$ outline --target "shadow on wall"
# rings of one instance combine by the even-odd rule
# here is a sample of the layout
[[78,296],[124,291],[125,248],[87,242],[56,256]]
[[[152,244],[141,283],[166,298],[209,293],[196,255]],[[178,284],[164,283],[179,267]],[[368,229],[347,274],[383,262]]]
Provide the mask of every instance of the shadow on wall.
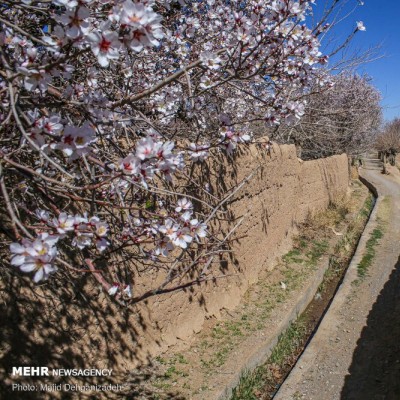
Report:
[[[167,311],[160,310],[166,314],[161,324],[156,309],[162,304],[167,303],[171,295],[164,295],[124,309],[112,302],[90,275],[78,275],[71,280],[61,271],[50,280],[40,285],[35,285],[28,276],[23,275],[6,263],[0,265],[0,399],[54,399],[99,398],[99,394],[86,396],[72,392],[46,393],[42,391],[12,391],[12,384],[48,385],[71,384],[85,385],[96,384],[126,384],[130,387],[122,396],[128,399],[152,399],[152,392],[146,390],[146,380],[155,375],[150,363],[155,353],[154,348],[160,347],[165,324],[170,323]],[[237,185],[237,170],[222,163],[214,161],[214,165],[200,164],[201,171],[191,171],[199,176],[200,187],[211,182],[209,191],[219,198]],[[22,366],[45,367],[51,369],[113,369],[112,376],[104,378],[88,377],[12,377],[12,368]],[[181,290],[180,301],[207,312],[207,303],[202,292],[214,290],[218,282],[210,281]],[[127,261],[126,269],[131,271],[132,282],[139,284],[133,291],[147,291],[153,283],[154,275],[137,277],[141,274]],[[223,208],[225,221],[216,221],[223,235],[227,234],[235,220],[227,202]],[[229,262],[237,266],[236,258],[229,252],[229,257],[218,260],[216,275],[229,273]],[[101,392],[101,398],[111,399],[119,396],[114,392]],[[186,279],[197,279],[199,271],[189,270]],[[0,244],[0,255],[9,258],[8,249]],[[163,395],[162,399],[180,399],[172,392]],[[199,187],[189,185],[188,190],[199,196]],[[180,304],[172,300],[170,307],[180,309]],[[229,249],[235,241],[227,243],[225,247]],[[133,370],[138,364],[142,366],[140,370]],[[195,204],[199,209],[202,204]],[[142,341],[145,336],[148,342]]]
[[341,400],[400,400],[400,256],[390,277],[382,290],[368,317],[367,324],[363,330],[354,353],[352,363],[341,394]]
[[[78,275],[69,280],[62,271],[41,285],[34,285],[31,280],[6,263],[0,265],[0,399],[24,399],[60,398],[65,399],[78,398],[75,392],[55,393],[12,391],[12,383],[39,385],[43,384],[56,385],[61,383],[86,384],[129,384],[129,389],[123,396],[128,399],[151,399],[152,392],[146,390],[146,380],[155,376],[150,361],[161,345],[162,336],[174,316],[173,312],[182,309],[181,302],[205,313],[208,305],[202,292],[212,291],[218,283],[211,281],[182,290],[178,300],[170,294],[151,299],[125,309],[113,303],[90,276]],[[220,158],[193,167],[190,174],[193,180],[188,179],[185,186],[188,193],[201,198],[212,195],[220,199],[237,185],[237,170],[234,163],[221,163]],[[47,367],[51,369],[77,369],[100,368],[113,369],[113,374],[104,381],[89,377],[71,379],[63,377],[11,377],[12,368],[22,366]],[[154,281],[163,278],[150,272],[147,276],[143,266],[124,259],[126,270],[131,272],[130,280],[133,284],[133,292],[140,293],[153,288]],[[215,223],[223,235],[228,233],[235,219],[227,203],[223,205],[224,221],[216,219]],[[228,263],[236,266],[237,262],[232,253],[216,262],[216,275],[229,273]],[[200,272],[194,269],[187,272],[185,279],[194,281]],[[0,243],[0,254],[8,260],[9,250]],[[101,392],[101,398],[115,398],[113,392]],[[5,222],[0,219],[0,232],[6,236]],[[163,399],[179,399],[174,393],[164,394]],[[234,157],[245,156],[249,151],[239,151]],[[198,202],[194,205],[200,212],[202,204]],[[227,242],[225,247],[229,249],[233,242]],[[0,215],[6,215],[5,210],[0,210]],[[139,365],[143,366],[138,370],[132,370]],[[92,398],[98,398],[99,393]]]

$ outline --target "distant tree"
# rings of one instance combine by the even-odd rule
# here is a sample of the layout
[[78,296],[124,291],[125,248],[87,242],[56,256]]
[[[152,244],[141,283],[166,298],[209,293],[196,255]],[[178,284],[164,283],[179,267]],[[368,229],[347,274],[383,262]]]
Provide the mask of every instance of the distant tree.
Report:
[[396,156],[400,151],[400,118],[396,118],[388,123],[384,126],[382,133],[378,135],[375,142],[375,146],[379,153],[380,157],[384,164],[388,161],[391,165],[395,165],[395,160]]
[[318,89],[312,94],[306,107],[304,117],[294,126],[283,125],[272,135],[276,140],[286,143],[294,143],[301,151],[301,157],[305,159],[311,159],[346,153],[354,157],[366,151],[373,144],[381,125],[382,113],[380,103],[381,97],[379,92],[371,83],[371,77],[342,73],[332,78],[329,89]]

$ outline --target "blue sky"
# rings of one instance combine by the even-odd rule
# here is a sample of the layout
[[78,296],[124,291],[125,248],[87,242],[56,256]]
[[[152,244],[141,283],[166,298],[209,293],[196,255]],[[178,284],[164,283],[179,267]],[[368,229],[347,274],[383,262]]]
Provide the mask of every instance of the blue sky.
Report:
[[[356,71],[359,73],[365,73],[372,77],[372,82],[379,90],[383,96],[382,105],[384,108],[384,116],[387,121],[395,117],[400,117],[400,0],[364,0],[364,5],[356,8],[354,12],[337,26],[332,33],[333,37],[338,41],[343,40],[354,30],[357,21],[363,21],[366,27],[366,32],[357,32],[351,43],[349,51],[365,51],[373,47],[381,45],[378,55],[383,56],[382,58],[367,64],[359,66]],[[344,11],[349,11],[360,2],[356,0],[348,0],[348,3]],[[324,6],[326,0],[316,0],[316,13],[319,13]]]

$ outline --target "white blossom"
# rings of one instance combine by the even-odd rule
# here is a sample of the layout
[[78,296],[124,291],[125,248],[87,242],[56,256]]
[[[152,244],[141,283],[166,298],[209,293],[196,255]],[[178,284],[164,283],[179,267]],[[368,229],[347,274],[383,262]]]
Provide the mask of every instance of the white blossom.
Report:
[[220,68],[222,60],[221,59],[218,55],[214,53],[209,51],[205,51],[200,54],[200,59],[205,66],[212,70],[216,70]]
[[59,218],[54,218],[52,222],[52,226],[54,226],[59,234],[64,234],[70,231],[74,230],[75,221],[75,217],[71,216],[66,213],[60,213],[58,217]]
[[124,285],[123,292],[123,294],[127,296],[128,298],[132,298],[132,293],[131,286],[129,285]]
[[115,296],[117,293],[120,287],[121,286],[117,283],[114,283],[110,288],[108,291],[108,294],[111,296]]
[[88,33],[90,29],[90,24],[88,20],[90,16],[90,12],[88,8],[84,7],[80,7],[76,10],[69,9],[63,14],[57,18],[65,27],[65,33],[68,38],[75,39]]
[[60,116],[56,115],[54,115],[48,118],[42,118],[41,121],[40,126],[43,131],[44,132],[50,135],[54,135],[55,136],[60,134],[63,128],[63,126],[60,122]]
[[77,247],[81,250],[91,245],[92,244],[92,240],[93,234],[84,232],[80,232],[78,231],[72,241],[72,245]]
[[35,212],[36,217],[42,222],[46,222],[48,221],[50,217],[50,213],[48,211],[41,209],[37,209]]
[[98,221],[100,222],[96,222],[95,227],[95,231],[97,236],[102,237],[106,236],[108,232],[108,224],[104,222]]
[[21,271],[26,272],[34,272],[33,280],[36,282],[47,279],[49,275],[58,269],[54,266],[55,257],[57,256],[57,250],[55,246],[60,237],[50,235],[46,233],[41,233],[35,240],[23,239],[21,243],[12,243],[10,246],[10,250],[12,254],[11,264],[20,268]]
[[138,142],[136,149],[136,156],[141,160],[152,158],[156,156],[156,150],[154,141],[149,137],[145,137],[147,138],[140,139]]
[[363,22],[362,21],[358,21],[357,24],[357,30],[362,31],[366,31],[366,28]]
[[159,229],[159,231],[169,238],[169,239],[173,241],[175,240],[177,236],[177,232],[179,229],[179,225],[175,223],[172,219],[168,218],[165,222]]
[[177,205],[175,209],[176,212],[184,212],[188,210],[192,210],[193,209],[193,205],[191,201],[186,197],[183,197],[177,201]]
[[48,86],[51,81],[51,76],[43,69],[37,70],[39,69],[28,69],[24,67],[20,67],[19,70],[21,72],[25,75],[24,84],[25,89],[29,91],[33,91],[38,88],[43,92],[46,91]]
[[162,256],[166,257],[170,254],[168,253],[174,249],[173,243],[172,245],[171,241],[167,237],[163,237],[163,238],[156,241],[156,245],[155,252],[156,255],[162,255]]
[[191,230],[197,239],[206,237],[207,235],[207,225],[204,223],[199,222],[197,219],[195,219],[191,221]]
[[209,154],[209,144],[202,144],[190,143],[189,146],[189,155],[192,161],[195,162],[197,161],[202,162],[206,160],[208,158]]
[[110,244],[108,240],[104,238],[100,238],[96,240],[96,247],[99,252],[101,252],[105,251]]

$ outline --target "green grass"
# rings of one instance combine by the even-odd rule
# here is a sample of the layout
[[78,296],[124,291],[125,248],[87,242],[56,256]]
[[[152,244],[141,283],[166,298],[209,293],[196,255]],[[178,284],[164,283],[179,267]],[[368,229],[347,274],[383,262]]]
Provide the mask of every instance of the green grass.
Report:
[[[327,240],[318,238],[315,233],[312,237],[299,235],[295,240],[295,247],[282,257],[283,264],[281,272],[283,276],[282,279],[286,286],[286,290],[283,290],[280,284],[272,285],[263,288],[264,292],[264,296],[259,299],[256,310],[248,311],[248,315],[242,316],[238,321],[221,322],[216,324],[212,330],[211,337],[201,342],[200,347],[204,349],[212,347],[216,347],[216,351],[209,357],[205,357],[201,359],[202,368],[208,372],[223,365],[238,341],[249,332],[263,328],[273,309],[279,304],[285,301],[291,291],[296,290],[302,283],[307,276],[305,269],[311,270],[315,268],[322,257],[328,253],[329,245]],[[331,204],[329,210],[329,219],[334,218],[335,222],[343,220],[348,209],[342,205]],[[324,217],[324,212],[319,215]],[[299,268],[300,264],[304,268]]]
[[[163,375],[154,382],[154,386],[159,389],[166,390],[171,388],[171,382],[176,382],[179,377],[184,377],[188,376],[188,372],[186,372],[184,365],[189,363],[182,354],[178,353],[172,357],[167,360],[161,357],[157,357],[156,361],[162,365],[164,365],[167,367]],[[182,365],[183,368],[183,369],[179,368],[178,365]]]
[[370,195],[365,202],[363,207],[359,214],[360,214],[361,217],[369,217],[375,201],[374,197],[371,195]]
[[366,244],[366,251],[362,259],[358,265],[357,268],[359,278],[362,278],[366,276],[368,270],[371,265],[376,253],[375,249],[380,240],[383,236],[383,231],[381,226],[374,229],[369,238]]
[[249,315],[242,315],[241,319],[237,321],[229,321],[218,323],[216,325],[212,330],[211,337],[215,343],[212,343],[208,340],[203,340],[200,345],[201,348],[205,349],[219,342],[218,350],[213,353],[209,360],[201,359],[202,367],[208,370],[212,368],[219,367],[225,363],[227,358],[234,347],[234,343],[237,338],[244,336],[244,331],[252,330],[252,326],[249,322]]
[[239,384],[232,392],[231,400],[258,400],[257,392],[262,392],[263,387],[269,383],[273,383],[274,379],[274,375],[284,368],[287,363],[293,361],[293,354],[298,352],[302,346],[304,338],[307,332],[307,327],[303,320],[300,318],[295,322],[279,337],[277,345],[274,348],[267,362],[263,365],[251,372],[244,373],[241,378]]
[[307,331],[306,326],[303,320],[300,318],[288,328],[286,332],[279,337],[278,343],[273,350],[269,359],[269,363],[272,363],[281,366],[285,363],[288,358],[292,356],[293,352],[299,348],[302,344],[302,340],[306,331]]
[[302,252],[299,250],[301,249],[293,249],[283,256],[282,259],[285,263],[302,263],[305,261],[301,258]]
[[301,236],[296,239],[296,248],[292,249],[281,258],[287,264],[299,264],[311,267],[315,266],[321,257],[326,254],[329,246],[327,240],[322,240],[320,241],[307,239]]
[[358,275],[358,280],[354,283],[358,284],[360,280],[364,278],[367,274],[368,270],[372,264],[376,254],[376,247],[383,236],[384,231],[390,216],[391,202],[390,197],[384,197],[378,209],[377,224],[376,228],[372,232],[366,244],[366,249],[363,257],[357,267]]
[[322,241],[317,241],[313,240],[311,249],[306,255],[311,266],[315,266],[316,264],[319,260],[327,251],[329,247],[328,242],[324,240]]
[[215,327],[213,328],[212,333],[212,337],[216,339],[221,339],[227,336],[243,336],[242,329],[248,328],[249,324],[246,316],[242,316],[241,321],[229,321],[222,323],[217,323]]

